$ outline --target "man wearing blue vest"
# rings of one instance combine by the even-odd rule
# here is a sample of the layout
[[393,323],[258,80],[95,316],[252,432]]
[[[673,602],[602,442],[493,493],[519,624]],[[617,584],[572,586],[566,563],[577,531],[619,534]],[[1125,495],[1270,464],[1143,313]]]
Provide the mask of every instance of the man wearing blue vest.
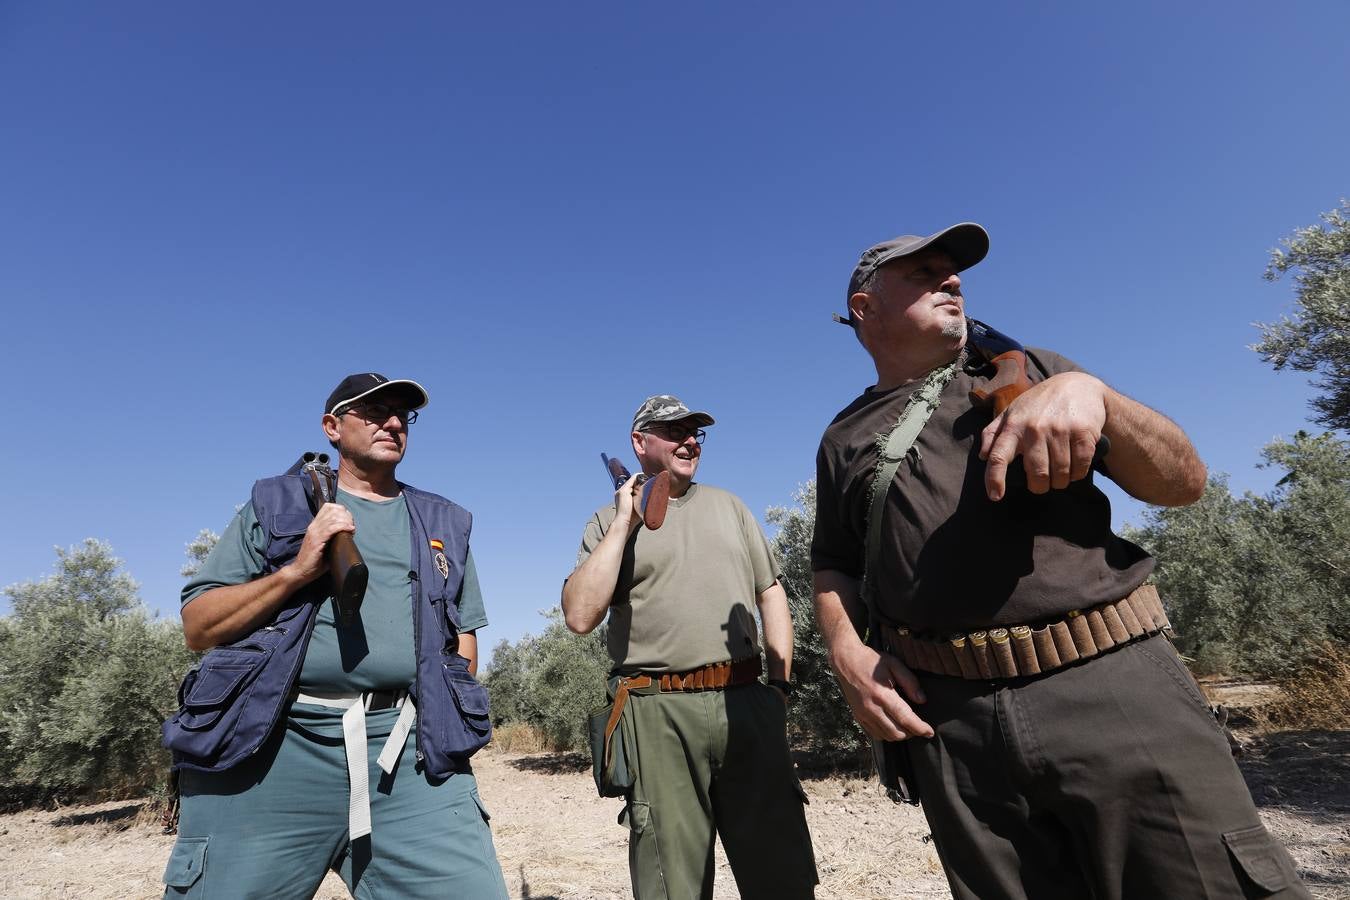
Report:
[[[180,688],[181,708],[163,727],[181,781],[180,833],[165,872],[166,897],[312,898],[329,868],[338,871],[354,897],[506,897],[505,886],[468,758],[489,736],[486,691],[473,679],[477,657],[475,630],[487,623],[469,544],[470,513],[443,498],[400,483],[394,474],[427,393],[418,383],[365,372],[344,378],[325,403],[321,427],[339,454],[335,501],[313,510],[309,477],[291,474],[261,480],[183,594],[182,625],[189,648],[209,651]],[[356,618],[346,626],[334,614],[324,549],[341,532],[351,533],[368,568],[368,585]]]

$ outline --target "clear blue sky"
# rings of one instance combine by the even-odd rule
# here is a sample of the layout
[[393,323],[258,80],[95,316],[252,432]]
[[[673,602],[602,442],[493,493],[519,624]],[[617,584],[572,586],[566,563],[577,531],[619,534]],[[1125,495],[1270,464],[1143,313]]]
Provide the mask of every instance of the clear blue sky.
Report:
[[[649,393],[671,392],[716,415],[700,478],[736,491],[759,514],[809,478],[821,429],[874,375],[849,332],[831,323],[859,250],[879,239],[974,219],[991,231],[991,255],[964,278],[969,312],[1030,344],[1054,348],[1183,424],[1213,470],[1230,472],[1235,489],[1269,490],[1273,474],[1255,468],[1261,445],[1306,425],[1309,390],[1299,374],[1273,372],[1245,347],[1258,337],[1251,324],[1290,310],[1291,285],[1261,280],[1270,247],[1350,193],[1347,176],[1350,4],[1336,3],[945,4],[689,3],[486,4],[10,2],[0,5],[0,358],[7,394],[0,585],[50,573],[54,547],[95,536],[112,542],[153,608],[176,615],[184,544],[203,526],[221,531],[257,477],[282,471],[302,450],[321,446],[321,401],[346,372],[372,370],[422,381],[432,396],[400,474],[475,511],[474,546],[489,606],[488,644],[540,629],[538,610],[555,604],[588,514],[609,496],[597,454],[623,452],[632,409]],[[1138,505],[1118,504],[1117,519],[1138,520]]]

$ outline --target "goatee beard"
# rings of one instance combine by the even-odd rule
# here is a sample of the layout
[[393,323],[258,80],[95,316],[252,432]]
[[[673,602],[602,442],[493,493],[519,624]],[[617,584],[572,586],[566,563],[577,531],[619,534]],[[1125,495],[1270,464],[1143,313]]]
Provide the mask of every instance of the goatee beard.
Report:
[[942,325],[941,332],[943,337],[953,340],[963,340],[966,336],[966,322],[964,316],[946,322]]

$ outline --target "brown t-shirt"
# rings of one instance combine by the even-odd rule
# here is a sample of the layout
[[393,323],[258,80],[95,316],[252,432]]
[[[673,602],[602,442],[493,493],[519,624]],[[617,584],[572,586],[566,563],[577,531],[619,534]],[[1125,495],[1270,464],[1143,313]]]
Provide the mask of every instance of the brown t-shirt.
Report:
[[[692,484],[681,498],[672,499],[662,527],[654,532],[640,527],[625,547],[608,621],[608,650],[618,672],[683,672],[716,662],[759,655],[755,612],[757,595],[772,585],[779,575],[779,568],[757,522],[741,501],[731,493],[708,485]],[[578,567],[592,553],[614,520],[616,510],[612,504],[598,510],[586,526],[578,556]]]
[[[989,409],[973,407],[967,392],[990,379],[994,369],[971,364],[953,376],[909,457],[902,462],[885,500],[877,578],[879,613],[885,620],[941,635],[996,625],[1036,622],[1126,596],[1149,576],[1155,562],[1146,552],[1111,532],[1109,500],[1093,483],[1095,472],[1063,489],[1036,496],[1027,490],[1020,458],[1009,468],[1007,490],[1001,502],[989,501],[984,486],[986,464],[978,458],[981,430],[992,420]],[[817,458],[817,508],[811,553],[813,570],[836,570],[860,579],[863,574],[871,481],[878,459],[877,439],[888,436],[911,394],[922,384],[916,382],[885,391],[869,389],[838,414],[823,435]],[[1033,382],[1080,368],[1059,354],[1028,348],[1028,373]]]

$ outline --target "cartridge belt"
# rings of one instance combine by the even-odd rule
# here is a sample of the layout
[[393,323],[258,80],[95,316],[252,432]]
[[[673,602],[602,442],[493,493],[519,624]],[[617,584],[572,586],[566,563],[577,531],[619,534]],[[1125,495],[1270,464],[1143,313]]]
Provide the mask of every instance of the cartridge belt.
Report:
[[901,659],[910,669],[968,679],[1002,679],[1043,674],[1095,656],[1112,648],[1162,632],[1170,633],[1170,625],[1154,585],[1140,585],[1127,597],[1084,610],[1071,610],[1060,620],[1034,626],[1014,625],[952,635],[946,639],[915,635],[906,627],[881,623],[881,632],[887,650]]

